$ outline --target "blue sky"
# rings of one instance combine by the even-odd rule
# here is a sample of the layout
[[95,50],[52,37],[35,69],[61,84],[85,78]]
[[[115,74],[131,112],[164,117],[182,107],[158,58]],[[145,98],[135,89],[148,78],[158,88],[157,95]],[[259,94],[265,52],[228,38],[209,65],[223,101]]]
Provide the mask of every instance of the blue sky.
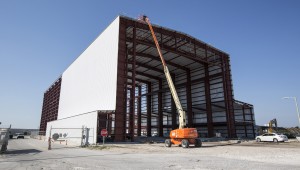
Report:
[[299,126],[294,102],[290,100],[282,100],[282,96],[295,96],[300,98],[300,82],[299,78],[300,68],[300,1],[293,0],[285,1],[281,0],[249,1],[213,1],[173,1],[169,0],[163,1],[120,1],[80,0],[76,1],[66,0],[54,0],[50,1],[30,0],[11,1],[0,0],[0,75],[1,79],[0,88],[0,121],[5,125],[11,124],[16,128],[38,128],[42,107],[43,93],[48,87],[113,20],[116,16],[120,14],[135,18],[141,14],[147,14],[153,23],[187,33],[230,54],[231,60],[233,84],[235,99],[254,104],[257,124],[261,125],[266,123],[273,118],[277,118],[279,126]]

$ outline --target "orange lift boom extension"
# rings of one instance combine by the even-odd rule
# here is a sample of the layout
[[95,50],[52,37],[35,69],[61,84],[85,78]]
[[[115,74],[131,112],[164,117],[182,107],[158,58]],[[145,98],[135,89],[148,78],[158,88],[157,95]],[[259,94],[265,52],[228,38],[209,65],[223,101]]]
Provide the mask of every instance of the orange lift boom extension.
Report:
[[171,92],[174,101],[178,112],[179,114],[179,128],[171,131],[170,134],[170,139],[166,139],[165,142],[165,146],[169,147],[173,144],[180,145],[185,148],[189,148],[189,144],[194,144],[196,148],[197,147],[201,147],[202,143],[200,139],[198,139],[198,133],[196,128],[186,128],[186,114],[182,107],[182,106],[178,97],[178,95],[171,77],[167,66],[162,54],[160,47],[153,29],[149,19],[147,16],[142,16],[142,20],[148,24],[150,30],[156,46],[158,52],[163,65],[164,72]]

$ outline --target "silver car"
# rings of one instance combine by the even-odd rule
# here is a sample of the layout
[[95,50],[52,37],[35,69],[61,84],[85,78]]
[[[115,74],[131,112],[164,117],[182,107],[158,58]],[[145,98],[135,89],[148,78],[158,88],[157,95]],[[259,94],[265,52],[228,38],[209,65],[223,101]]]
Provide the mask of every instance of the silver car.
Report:
[[256,141],[259,142],[267,141],[272,142],[270,141],[277,142],[281,142],[288,141],[288,139],[286,135],[274,133],[267,133],[256,137]]

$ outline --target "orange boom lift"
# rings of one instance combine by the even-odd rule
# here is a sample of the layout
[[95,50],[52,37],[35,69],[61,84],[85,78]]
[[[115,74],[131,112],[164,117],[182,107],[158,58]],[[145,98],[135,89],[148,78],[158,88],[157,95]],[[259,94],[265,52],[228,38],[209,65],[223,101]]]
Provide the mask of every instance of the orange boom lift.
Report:
[[158,52],[163,65],[164,72],[171,92],[174,101],[178,112],[179,114],[179,128],[171,131],[170,134],[170,139],[166,139],[165,142],[165,146],[170,148],[172,144],[179,145],[180,145],[184,148],[188,148],[190,144],[192,144],[196,147],[201,147],[202,143],[200,139],[198,139],[198,133],[196,128],[187,128],[186,125],[186,114],[182,107],[182,106],[178,97],[177,92],[176,90],[165,61],[162,55],[160,47],[155,34],[153,30],[152,26],[148,17],[144,15],[139,19],[147,23],[151,32],[153,38]]

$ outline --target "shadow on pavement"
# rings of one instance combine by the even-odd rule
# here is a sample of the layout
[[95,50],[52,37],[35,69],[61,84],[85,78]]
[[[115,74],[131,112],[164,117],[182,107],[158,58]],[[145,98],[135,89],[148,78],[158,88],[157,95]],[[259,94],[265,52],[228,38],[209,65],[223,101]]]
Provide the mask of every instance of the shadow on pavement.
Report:
[[4,153],[7,155],[18,155],[25,154],[38,153],[42,152],[42,151],[34,149],[25,149],[21,150],[8,150]]
[[224,144],[219,144],[209,145],[205,145],[205,144],[200,147],[204,148],[216,147],[225,146],[236,145],[240,145],[240,143],[228,143]]
[[[0,159],[0,163],[7,162],[30,162],[35,161],[52,160],[58,160],[67,159],[82,158],[99,157],[103,157],[106,155],[104,154],[99,154],[97,155],[86,155],[70,156],[64,156],[58,157],[60,156],[53,157],[43,158],[29,159],[13,160],[9,160],[1,161]],[[112,155],[125,155],[128,153],[119,153],[117,154],[109,154]]]

